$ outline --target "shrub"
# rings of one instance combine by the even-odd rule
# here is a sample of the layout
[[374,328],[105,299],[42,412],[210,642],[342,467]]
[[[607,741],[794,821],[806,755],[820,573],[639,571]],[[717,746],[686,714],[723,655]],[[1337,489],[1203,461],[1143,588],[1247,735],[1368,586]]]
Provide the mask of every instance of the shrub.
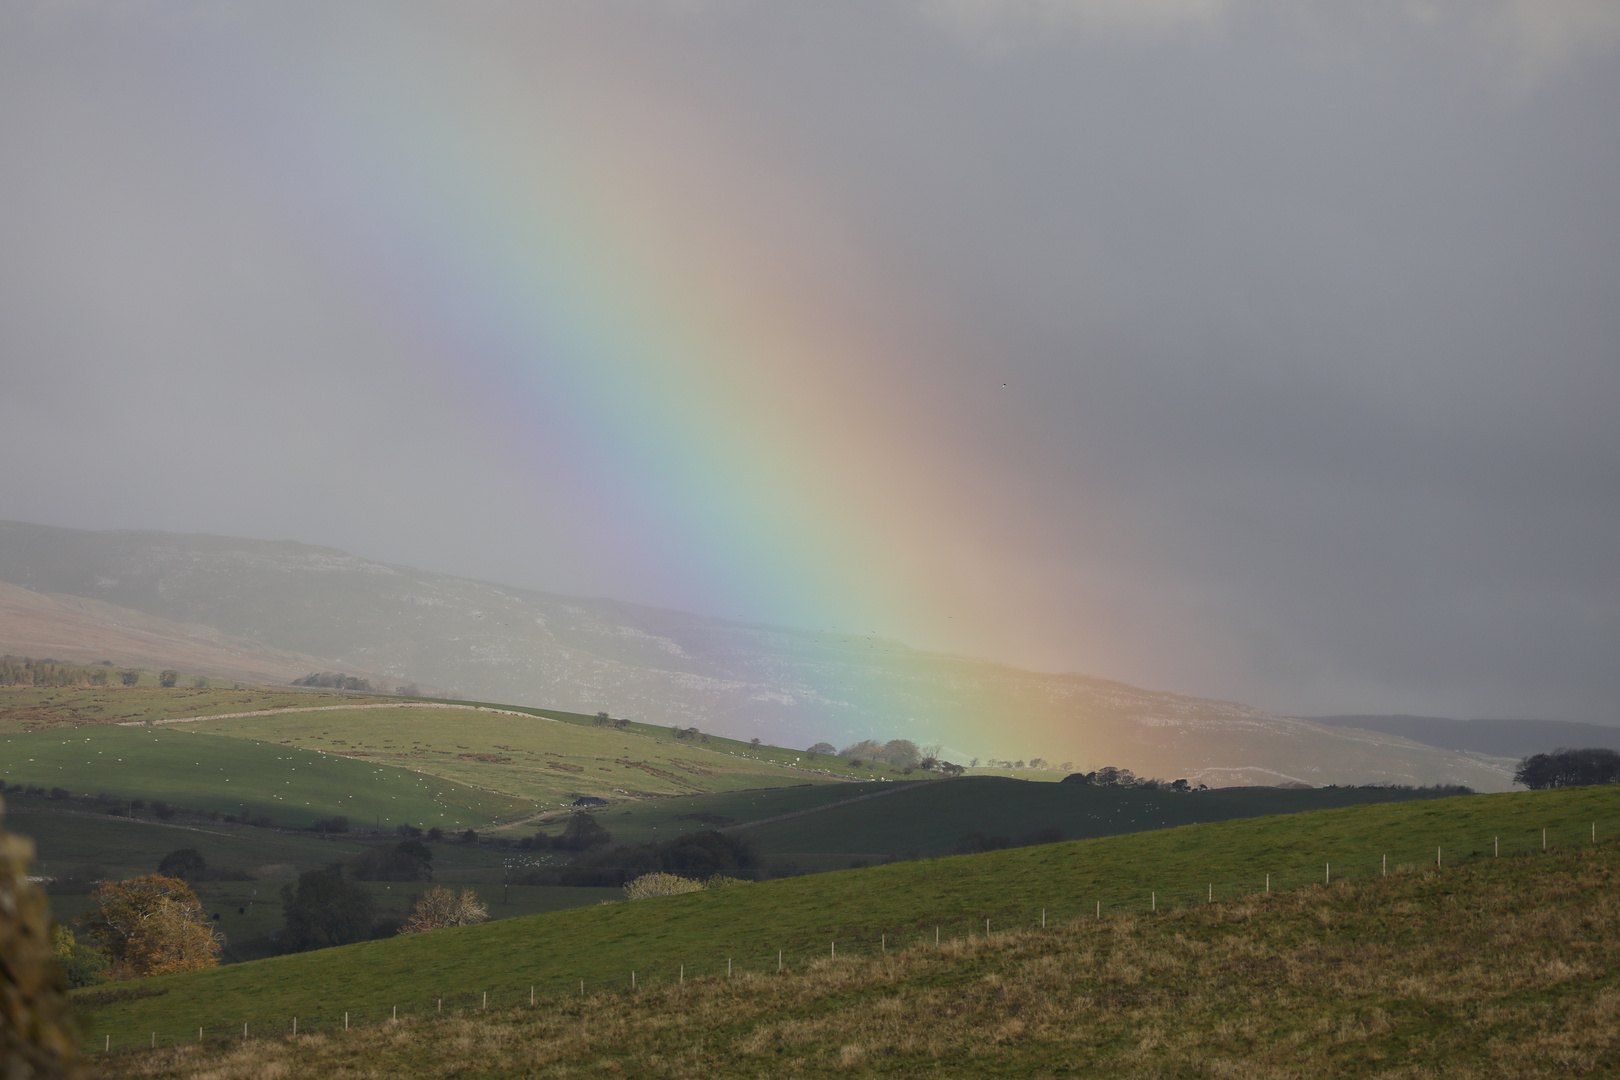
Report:
[[416,900],[406,921],[398,930],[401,935],[446,927],[467,925],[488,920],[488,907],[480,902],[472,889],[465,889],[458,895],[448,888],[437,886],[429,889]]
[[67,978],[69,986],[75,989],[109,982],[110,964],[106,956],[94,948],[79,941],[70,929],[61,925],[52,927],[52,953],[59,967]]
[[703,882],[665,872],[653,872],[641,876],[625,884],[624,888],[628,899],[632,900],[702,891],[705,887]]

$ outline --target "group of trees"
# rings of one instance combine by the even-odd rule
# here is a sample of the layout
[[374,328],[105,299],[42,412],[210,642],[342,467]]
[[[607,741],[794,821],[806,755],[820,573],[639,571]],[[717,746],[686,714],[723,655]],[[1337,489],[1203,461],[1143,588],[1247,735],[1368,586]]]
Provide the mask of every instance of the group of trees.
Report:
[[[82,686],[105,686],[109,684],[110,664],[94,665],[67,664],[52,660],[10,656],[0,659],[0,685],[13,686],[69,687]],[[135,678],[125,685],[133,685],[139,678],[139,672],[126,672]]]
[[673,724],[670,729],[671,736],[678,740],[690,740],[703,743],[710,743],[710,737],[694,726],[685,728]]
[[1610,749],[1598,748],[1576,749],[1560,748],[1551,752],[1527,756],[1520,761],[1514,773],[1514,781],[1534,790],[1570,786],[1620,783],[1620,753]]
[[746,883],[741,879],[718,874],[703,880],[660,871],[642,875],[624,884],[627,899],[634,900],[660,896],[677,895]]
[[[1154,778],[1137,777],[1130,769],[1107,766],[1091,772],[1068,774],[1061,783],[1110,787],[1132,787],[1145,789],[1184,792],[1193,790],[1193,786],[1185,779],[1166,781]],[[1197,789],[1204,789],[1206,785],[1198,784]]]
[[584,812],[576,812],[568,816],[561,834],[553,837],[542,831],[537,831],[533,836],[524,838],[518,842],[517,847],[523,850],[549,850],[581,852],[605,846],[612,843],[612,834],[597,822],[593,816]]
[[625,718],[614,718],[604,711],[598,711],[594,717],[593,725],[597,727],[611,727],[617,730],[623,730],[629,727],[630,721]]
[[418,839],[408,838],[397,843],[360,852],[342,864],[343,872],[356,881],[408,882],[433,880],[432,851]]
[[290,685],[302,687],[319,688],[370,692],[373,688],[369,680],[334,672],[309,673],[311,674],[292,681]]

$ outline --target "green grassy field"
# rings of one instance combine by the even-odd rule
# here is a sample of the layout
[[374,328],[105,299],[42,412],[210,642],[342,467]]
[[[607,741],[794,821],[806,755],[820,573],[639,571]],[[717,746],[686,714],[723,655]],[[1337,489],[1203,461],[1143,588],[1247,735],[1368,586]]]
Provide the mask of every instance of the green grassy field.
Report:
[[153,673],[143,674],[149,681],[135,687],[0,687],[0,735],[64,725],[105,724],[281,708],[389,701],[386,697],[289,688],[248,687],[160,688]]
[[530,803],[446,779],[423,776],[393,765],[351,759],[257,740],[206,734],[189,724],[153,728],[100,725],[48,729],[0,736],[0,771],[6,781],[49,788],[60,786],[75,794],[102,794],[124,798],[162,799],[187,808],[256,817],[263,814],[280,823],[301,826],[336,815],[387,830],[401,823],[462,829],[529,812]]
[[1014,839],[1033,830],[1056,827],[1067,840],[1136,832],[1188,824],[1372,803],[1433,799],[1435,793],[1395,789],[1320,788],[1316,789],[1231,788],[1186,792],[1029,782],[997,777],[967,777],[942,783],[900,788],[883,796],[776,823],[738,830],[763,854],[819,854],[868,858],[936,856],[953,853],[960,837],[972,832]]
[[1499,837],[1503,858],[1540,853],[1544,828],[1553,851],[1590,846],[1592,825],[1600,842],[1620,836],[1620,787],[1473,796],[1360,806],[1206,824],[745,885],[681,896],[592,907],[145,980],[137,988],[150,996],[109,1002],[80,1012],[85,1030],[94,1041],[147,1042],[152,1032],[171,1042],[202,1026],[216,1031],[283,1024],[297,1014],[308,1028],[328,1026],[346,1010],[357,1018],[381,1019],[395,1005],[407,1016],[431,1010],[436,999],[492,991],[498,1003],[510,1003],[534,984],[542,995],[628,987],[632,969],[644,984],[716,974],[731,960],[739,971],[774,971],[779,953],[794,969],[837,950],[845,958],[874,956],[890,945],[975,934],[1033,928],[1044,919],[1066,921],[1096,916],[1135,918],[1321,882],[1377,879],[1385,863],[1394,874],[1427,867],[1475,864],[1492,858]]
[[[211,1039],[133,1045],[99,1058],[101,1076],[243,1080],[378,1076],[579,1077],[1075,1077],[1144,1080],[1190,1077],[1296,1080],[1303,1077],[1559,1080],[1620,1072],[1620,847],[1607,844],[1489,859],[1139,915],[1054,921],[854,956],[829,954],[779,973],[755,968],[649,980],[531,1002],[523,991],[492,1004],[474,996],[350,1030],[305,1014],[293,1039],[284,1024],[216,1032]],[[534,921],[573,921],[579,913]]]
[[563,807],[585,794],[618,802],[672,795],[835,782],[831,776],[785,768],[781,764],[702,746],[625,731],[501,713],[413,707],[395,709],[284,713],[272,716],[200,722],[185,727],[214,735],[258,740],[397,765],[418,772],[502,792],[536,803],[536,809]]

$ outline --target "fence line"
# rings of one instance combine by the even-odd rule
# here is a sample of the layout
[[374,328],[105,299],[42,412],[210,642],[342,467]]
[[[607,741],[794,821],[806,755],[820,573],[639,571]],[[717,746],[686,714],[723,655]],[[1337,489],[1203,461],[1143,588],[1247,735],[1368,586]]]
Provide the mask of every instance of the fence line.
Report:
[[[504,1007],[535,1007],[596,994],[626,993],[640,995],[683,987],[689,966],[697,979],[731,979],[734,966],[742,974],[793,974],[813,965],[882,959],[887,953],[887,938],[893,935],[902,950],[909,936],[912,949],[941,951],[961,940],[991,940],[1018,932],[1100,922],[1105,915],[1154,918],[1164,913],[1270,894],[1274,888],[1284,891],[1386,877],[1391,871],[1388,852],[1361,869],[1323,862],[1324,872],[1301,866],[1292,869],[1260,871],[1238,878],[1189,877],[1185,883],[1154,882],[1109,896],[1050,902],[1021,914],[964,915],[953,921],[919,925],[897,935],[887,926],[871,938],[841,934],[842,956],[835,945],[787,959],[785,948],[765,947],[755,956],[731,954],[706,965],[674,960],[662,976],[646,967],[595,979],[560,975],[544,981],[414,997],[402,995],[395,1001],[317,1015],[304,1011],[298,1017],[191,1021],[196,1026],[177,1036],[159,1031],[132,1032],[114,1048],[111,1032],[104,1032],[103,1053],[143,1051],[186,1043],[245,1041],[251,1024],[254,1038],[292,1037],[365,1025],[399,1022],[403,1004],[405,1020],[419,1020]],[[1394,873],[1448,869],[1458,864],[1503,858],[1501,835],[1495,835],[1464,855],[1442,860],[1443,844],[1431,854],[1397,855]],[[1506,856],[1530,856],[1555,849],[1548,844],[1561,838],[1544,828]],[[1590,847],[1600,843],[1594,821],[1570,847]],[[992,930],[992,915],[1001,928]]]

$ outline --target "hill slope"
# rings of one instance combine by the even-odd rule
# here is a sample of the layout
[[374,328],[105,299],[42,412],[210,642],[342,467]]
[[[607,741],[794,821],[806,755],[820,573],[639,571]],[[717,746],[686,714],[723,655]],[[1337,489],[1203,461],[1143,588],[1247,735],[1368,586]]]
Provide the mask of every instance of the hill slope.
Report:
[[[173,621],[87,597],[41,593],[0,581],[0,654],[55,659],[63,662],[93,664],[106,660],[119,667],[155,670],[174,667],[189,674],[260,683],[287,683],[310,673],[333,669],[334,662],[295,651],[280,649],[203,625]],[[395,681],[366,670],[349,670],[351,674],[392,690]]]
[[221,1038],[111,1054],[102,1074],[129,1077],[287,1078],[374,1075],[528,1077],[623,1075],[642,1077],[913,1076],[965,1077],[1252,1078],[1344,1077],[1555,1078],[1614,1075],[1620,1068],[1620,907],[1618,853],[1608,846],[1536,857],[1496,860],[1203,905],[1155,917],[1088,919],[913,943],[878,956],[819,958],[783,974],[756,968],[595,992],[529,1005],[525,997],[485,1012],[477,999],[452,1003],[447,1016],[427,1012],[352,1031],[303,1023],[300,1037]]
[[1544,827],[1552,847],[1587,846],[1592,822],[1600,842],[1620,836],[1620,788],[1582,788],[1379,805],[1219,823],[736,886],[716,891],[597,907],[372,942],[183,975],[151,978],[135,987],[143,996],[107,1000],[82,1015],[87,1032],[143,1041],[155,1030],[170,1040],[200,1027],[227,1031],[283,1024],[296,1014],[308,1028],[340,1021],[344,1012],[375,1019],[397,1005],[405,1016],[433,1010],[436,999],[489,990],[508,1003],[533,984],[547,998],[587,988],[623,990],[636,970],[640,984],[722,971],[729,960],[749,971],[773,970],[779,958],[796,968],[837,948],[844,957],[879,955],[889,942],[915,942],[941,927],[945,939],[985,927],[1028,928],[1046,917],[1137,916],[1216,898],[1222,901],[1323,880],[1325,863],[1336,879],[1378,877],[1386,855],[1391,872],[1433,865],[1437,848],[1458,863],[1490,858],[1499,837],[1503,857],[1539,852]]
[[945,743],[948,757],[1041,757],[1091,768],[1113,763],[1144,773],[1221,785],[1301,781],[1313,783],[1465,784],[1483,791],[1509,787],[1506,763],[1428,747],[1394,736],[1272,716],[1237,704],[1179,696],[1078,674],[1037,674],[990,662],[928,653],[871,637],[750,625],[609,601],[556,596],[375,563],[335,550],[292,543],[153,533],[80,531],[0,522],[0,579],[40,591],[93,598],[177,622],[198,623],[278,649],[330,658],[333,665],[431,682],[461,696],[628,716],[802,747],[820,739],[842,744],[870,736]]

